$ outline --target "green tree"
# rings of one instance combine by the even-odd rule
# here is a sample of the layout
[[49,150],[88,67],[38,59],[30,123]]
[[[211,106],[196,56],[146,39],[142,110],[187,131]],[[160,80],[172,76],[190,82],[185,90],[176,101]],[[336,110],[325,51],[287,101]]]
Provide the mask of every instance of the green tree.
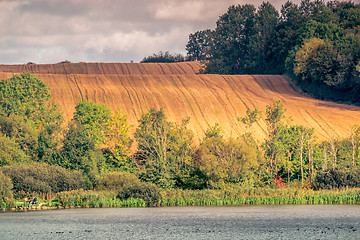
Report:
[[211,30],[199,31],[190,35],[187,47],[189,56],[195,59],[208,60],[204,71],[208,73],[233,74],[256,73],[273,72],[272,66],[267,67],[273,56],[267,53],[270,51],[270,42],[274,35],[279,19],[279,14],[275,7],[268,2],[264,2],[258,9],[249,4],[244,5],[230,6],[227,12],[218,18],[216,30]]
[[304,80],[306,79],[305,75],[308,68],[307,64],[309,59],[314,51],[320,46],[325,44],[324,40],[319,39],[317,38],[313,38],[304,44],[300,50],[296,52],[294,68],[294,73],[298,76],[299,76]]
[[108,107],[102,104],[98,104],[86,101],[87,100],[83,100],[78,103],[76,107],[75,106],[76,111],[73,118],[75,122],[83,126],[84,130],[89,137],[97,144],[101,144],[105,142],[105,134],[104,132],[109,121],[111,117],[111,113]]
[[332,1],[330,6],[333,12],[337,15],[339,24],[341,27],[348,30],[351,29],[353,30],[358,29],[360,21],[360,4],[350,1]]
[[88,134],[85,127],[78,123],[74,122],[70,122],[68,129],[65,133],[62,149],[60,151],[60,155],[57,159],[57,164],[63,167],[72,169],[77,170],[83,170],[85,174],[89,175],[93,177],[98,173],[102,171],[106,168],[105,159],[101,151],[96,146],[95,139],[91,138]]
[[208,73],[233,74],[246,73],[247,69],[252,68],[253,64],[249,66],[245,64],[251,63],[246,61],[249,56],[249,43],[256,32],[255,28],[256,20],[256,10],[254,5],[246,5],[230,6],[227,12],[218,18],[217,25],[214,34],[214,43],[209,53],[214,57],[211,58],[206,66],[206,70]]
[[189,60],[194,61],[207,60],[211,58],[210,49],[213,43],[213,31],[209,29],[202,31],[198,31],[194,33],[189,35],[189,40],[186,46],[187,54]]
[[158,111],[152,109],[147,113],[143,114],[139,121],[139,125],[134,135],[138,143],[137,159],[144,169],[142,173],[142,179],[156,183],[164,187],[170,187],[175,186],[177,176],[187,169],[188,162],[191,157],[193,137],[192,133],[186,126],[189,120],[184,120],[180,125],[175,123],[168,122],[162,109]]
[[267,55],[269,61],[269,65],[274,69],[276,73],[283,73],[285,70],[285,62],[289,55],[289,52],[299,43],[294,39],[298,39],[299,33],[303,23],[306,17],[304,16],[299,7],[299,6],[289,1],[288,1],[281,7],[281,16],[278,24],[275,29],[272,39],[270,39],[269,44]]
[[248,108],[246,112],[246,116],[244,117],[238,118],[238,120],[245,124],[248,129],[250,129],[254,123],[255,123],[260,119],[261,115],[261,111],[260,111],[257,109],[255,109],[252,111]]
[[266,117],[265,121],[267,126],[268,136],[264,143],[265,154],[269,160],[270,174],[277,174],[278,170],[278,162],[281,158],[281,154],[283,153],[283,146],[279,140],[280,132],[283,131],[284,127],[282,120],[284,119],[284,114],[286,110],[280,100],[277,101],[273,99],[272,105],[266,105]]
[[48,90],[49,90],[47,86],[44,82],[32,75],[27,73],[28,74],[16,75],[12,77],[12,78],[0,81],[0,104],[2,111],[1,110],[2,115],[7,116],[14,114],[24,117],[32,121],[35,125],[37,129],[49,131],[51,132],[60,126],[62,119],[61,114],[59,113],[56,105],[52,104],[51,100],[51,96]]
[[302,23],[300,28],[297,33],[296,38],[293,42],[294,42],[293,47],[289,53],[285,61],[285,64],[288,70],[288,71],[292,72],[294,69],[294,60],[300,48],[304,47],[308,42],[312,41],[312,39],[319,39],[323,40],[327,42],[331,42],[340,39],[342,36],[342,32],[340,28],[336,24],[332,22],[326,23],[322,23],[312,19]]
[[303,24],[301,30],[300,28],[300,33],[297,40],[297,43],[302,44],[308,40],[314,38],[318,38],[329,41],[333,41],[338,39],[343,36],[342,35],[342,31],[337,24],[331,22],[325,23],[319,22],[315,20],[309,20]]
[[23,153],[26,153],[33,160],[38,160],[38,152],[39,146],[38,148],[39,136],[39,130],[35,129],[31,121],[27,121],[23,118],[15,114],[11,114],[11,115],[7,117],[3,116],[0,116],[0,131],[6,136],[16,143]]
[[[300,87],[306,92],[311,93],[315,97],[341,101],[360,102],[360,77],[356,67],[360,59],[359,37],[360,27],[360,4],[356,4],[350,1],[345,2],[333,1],[326,3],[321,0],[303,0],[298,5],[288,1],[283,4],[280,15],[270,3],[264,1],[257,10],[253,5],[238,5],[230,6],[227,12],[219,17],[215,30],[200,31],[190,35],[187,48],[190,56],[199,59],[205,54],[209,58],[205,62],[205,67],[201,72],[205,73],[228,74],[281,74],[287,71],[290,77],[298,78]],[[325,42],[314,46],[308,56],[303,53],[309,50],[310,42],[314,44],[314,38]],[[299,63],[305,64],[299,76]]]
[[313,38],[303,45],[301,49],[297,52],[295,58],[295,62],[294,73],[300,78],[305,81],[316,82],[322,84],[326,84],[330,86],[336,86],[344,82],[344,72],[340,71],[340,67],[338,62],[338,55],[336,49],[333,48],[330,42],[315,38]]
[[256,33],[249,42],[249,51],[247,65],[251,65],[252,61],[254,66],[248,70],[248,73],[276,73],[271,63],[273,56],[269,54],[271,46],[271,41],[275,35],[276,28],[279,23],[279,14],[275,7],[268,2],[263,2],[258,9],[256,15],[256,23],[255,30],[256,28]]
[[321,39],[314,38],[307,41],[296,54],[294,72],[302,81],[306,81],[309,84],[326,85],[326,86],[341,89],[348,84],[348,78],[351,71],[351,67],[349,61],[345,56],[338,52],[336,48],[329,42]]
[[281,168],[279,172],[286,173],[288,181],[300,178],[302,185],[309,176],[310,180],[314,173],[314,161],[313,152],[312,148],[314,147],[313,130],[303,126],[295,125],[283,128],[279,135],[279,142],[282,147],[281,155],[282,153],[283,158],[279,166]]
[[[14,75],[12,78],[0,81],[0,109],[1,123],[7,125],[9,129],[1,131],[8,136],[13,136],[23,149],[28,151],[31,147],[32,151],[30,155],[42,161],[46,161],[51,157],[53,150],[57,148],[58,141],[57,138],[61,130],[60,126],[62,122],[62,117],[57,106],[52,103],[48,87],[43,81],[30,74]],[[33,139],[32,144],[27,143],[26,148],[23,144],[24,142],[19,141],[19,132],[21,136],[24,134]],[[15,128],[20,127],[18,132]],[[20,138],[24,139],[25,135]],[[13,132],[6,132],[9,130]]]

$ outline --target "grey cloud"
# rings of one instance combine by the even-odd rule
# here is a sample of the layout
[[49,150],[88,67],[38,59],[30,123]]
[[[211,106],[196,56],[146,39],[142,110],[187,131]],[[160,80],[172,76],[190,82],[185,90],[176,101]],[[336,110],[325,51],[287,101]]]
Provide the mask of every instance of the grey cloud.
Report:
[[[230,5],[249,3],[257,6],[263,1],[236,0],[103,0],[0,0],[0,63],[23,63],[29,61],[40,63],[51,63],[68,59],[72,61],[101,61],[105,62],[122,61],[128,62],[132,60],[139,61],[144,57],[161,50],[184,53],[189,34],[195,31],[215,27],[217,18],[225,12]],[[269,1],[279,8],[284,1],[273,0]]]

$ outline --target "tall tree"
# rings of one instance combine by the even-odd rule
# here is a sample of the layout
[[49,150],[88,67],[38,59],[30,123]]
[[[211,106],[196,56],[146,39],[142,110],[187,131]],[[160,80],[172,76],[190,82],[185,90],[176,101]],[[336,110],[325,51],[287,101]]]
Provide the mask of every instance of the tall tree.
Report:
[[282,4],[280,19],[278,24],[276,27],[273,38],[269,42],[268,55],[269,63],[277,73],[283,73],[285,70],[285,61],[288,57],[289,53],[297,44],[296,39],[298,39],[299,32],[305,17],[300,10],[299,6],[289,1],[287,1],[283,6]]
[[[212,57],[206,67],[206,71],[210,73],[230,74],[245,73],[247,69],[252,68],[253,63],[245,61],[249,56],[249,43],[254,35],[256,34],[255,24],[256,18],[256,10],[253,5],[245,4],[247,5],[230,6],[226,13],[219,17],[215,31],[214,38],[214,43],[210,51]],[[245,64],[251,64],[250,66]]]
[[270,174],[274,173],[277,174],[278,168],[277,160],[278,160],[281,154],[282,150],[282,146],[279,139],[280,133],[284,127],[282,121],[284,118],[284,114],[286,110],[280,100],[277,101],[273,99],[272,105],[267,105],[266,110],[266,117],[265,121],[267,126],[268,133],[268,137],[265,141],[264,145],[266,153],[270,161]]
[[189,35],[189,40],[187,46],[186,44],[187,55],[189,59],[189,60],[194,61],[207,60],[211,58],[210,48],[212,47],[213,41],[213,31],[209,29],[202,31],[198,31],[194,33]]
[[[57,106],[52,103],[48,87],[44,82],[32,75],[27,73],[28,74],[16,75],[9,79],[3,80],[0,81],[0,107],[1,123],[3,126],[2,132],[8,136],[20,136],[18,132],[26,133],[34,133],[32,137],[36,139],[31,146],[27,145],[27,150],[30,148],[35,149],[32,152],[32,156],[42,161],[51,161],[52,156],[54,151],[57,147],[59,142],[58,137],[60,133],[60,126],[62,122],[62,116]],[[16,125],[21,127],[22,130],[16,130]],[[16,141],[20,139],[17,137]]]
[[186,171],[187,164],[192,152],[191,147],[193,139],[193,134],[186,126],[189,120],[184,120],[180,125],[167,121],[163,110],[156,111],[155,109],[151,109],[148,113],[143,114],[139,121],[139,125],[134,135],[138,143],[138,150],[137,157],[143,167],[142,178],[148,181],[152,181],[164,187],[173,187],[176,183],[176,178],[182,171]]
[[[270,42],[275,35],[276,28],[279,22],[279,14],[275,7],[268,2],[263,2],[260,6],[257,11],[257,15],[256,24],[257,33],[252,39],[249,44],[251,50],[249,55],[250,59],[249,60],[254,62],[257,65],[248,73],[273,73],[273,67],[270,63],[273,56],[269,54],[271,46]],[[253,55],[255,58],[251,59]]]

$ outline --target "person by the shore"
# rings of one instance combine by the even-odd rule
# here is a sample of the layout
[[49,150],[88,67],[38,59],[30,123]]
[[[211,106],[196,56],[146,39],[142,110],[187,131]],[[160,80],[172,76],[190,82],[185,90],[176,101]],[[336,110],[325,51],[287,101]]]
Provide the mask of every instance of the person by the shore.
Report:
[[35,195],[31,203],[32,205],[37,203],[37,197]]

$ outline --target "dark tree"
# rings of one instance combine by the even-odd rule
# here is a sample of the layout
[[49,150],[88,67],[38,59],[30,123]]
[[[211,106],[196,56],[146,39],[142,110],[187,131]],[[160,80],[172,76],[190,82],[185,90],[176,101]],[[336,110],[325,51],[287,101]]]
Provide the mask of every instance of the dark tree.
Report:
[[188,60],[193,61],[208,60],[212,57],[211,56],[210,50],[213,43],[213,31],[209,29],[202,31],[198,31],[193,34],[190,34],[188,43],[186,46]]

